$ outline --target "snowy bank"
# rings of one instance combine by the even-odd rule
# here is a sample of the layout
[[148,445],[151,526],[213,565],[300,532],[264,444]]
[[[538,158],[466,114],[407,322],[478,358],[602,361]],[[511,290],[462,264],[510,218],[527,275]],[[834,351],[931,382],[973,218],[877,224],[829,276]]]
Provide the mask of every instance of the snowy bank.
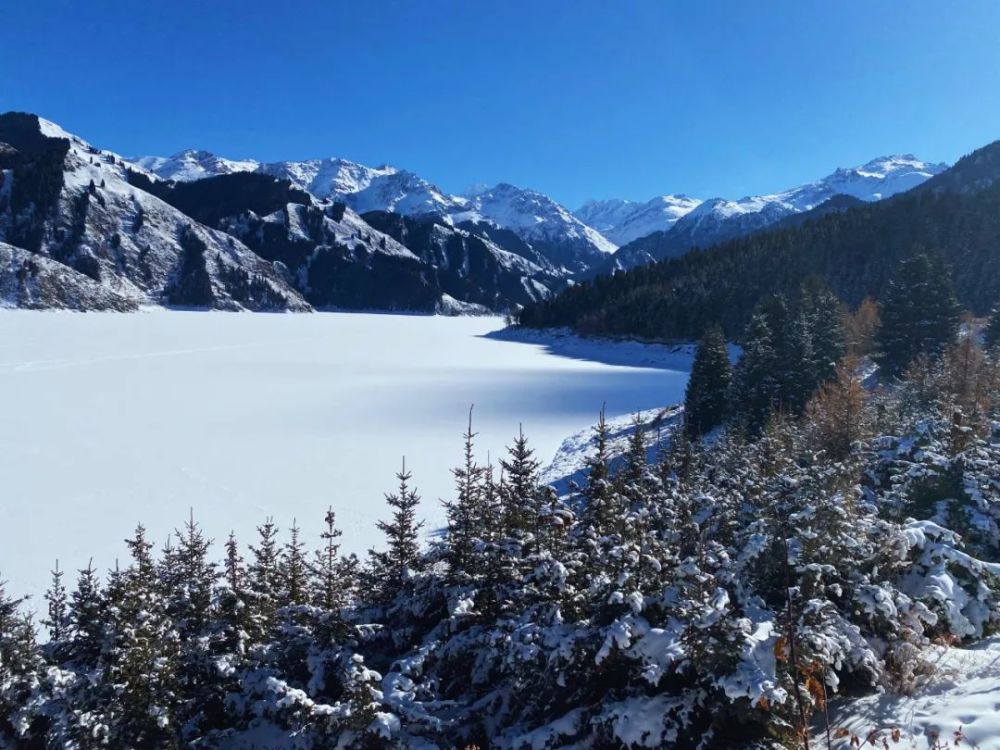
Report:
[[[849,735],[838,740],[835,748],[849,748],[851,735],[859,737],[863,743],[872,731],[879,731],[878,740],[869,744],[880,748],[882,736],[893,746],[892,736],[894,728],[899,730],[899,746],[908,750],[930,750],[937,747],[977,748],[981,750],[997,750],[1000,746],[1000,638],[993,637],[968,648],[933,647],[926,655],[934,669],[917,687],[913,695],[881,694],[835,704],[831,715],[833,726],[849,731]],[[817,733],[817,740],[825,736],[825,730]]]
[[[689,372],[695,351],[695,343],[666,344],[626,339],[581,336],[566,328],[546,329],[535,329],[516,326],[510,327],[484,334],[485,338],[542,346],[549,353],[560,356],[621,366],[641,367]],[[730,358],[735,361],[739,352],[738,346],[729,345]]]

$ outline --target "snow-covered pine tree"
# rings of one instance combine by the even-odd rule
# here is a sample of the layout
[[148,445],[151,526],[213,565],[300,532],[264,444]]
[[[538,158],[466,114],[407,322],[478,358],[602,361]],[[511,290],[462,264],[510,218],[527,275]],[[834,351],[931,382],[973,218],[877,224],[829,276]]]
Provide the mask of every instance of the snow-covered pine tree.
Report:
[[311,568],[310,589],[310,599],[313,605],[339,615],[340,611],[348,602],[353,589],[351,572],[339,553],[340,545],[338,540],[342,535],[342,531],[336,527],[336,516],[331,506],[324,515],[324,528],[320,535],[324,545],[315,552]]
[[19,610],[24,598],[17,599],[7,595],[5,582],[0,578],[0,740],[13,742],[20,733],[15,723],[31,692],[34,673],[38,665],[34,628],[30,618]]
[[52,583],[45,593],[47,616],[41,623],[48,628],[51,641],[60,642],[66,634],[66,629],[68,622],[67,592],[62,580],[64,573],[59,567],[59,563],[57,559],[52,572]]
[[697,346],[685,394],[684,424],[687,435],[694,440],[723,423],[728,414],[732,377],[732,373],[724,336],[720,327],[714,326],[708,329]]
[[297,605],[304,604],[308,598],[308,565],[305,554],[305,548],[300,539],[300,530],[295,519],[293,519],[288,541],[284,545],[279,558],[279,566],[281,581],[280,601],[282,605]]
[[182,530],[175,531],[177,542],[171,557],[164,556],[160,562],[160,577],[164,592],[166,611],[177,639],[176,659],[177,683],[177,723],[183,740],[199,737],[221,720],[226,690],[232,686],[218,678],[218,660],[220,655],[219,634],[225,630],[219,626],[216,592],[220,576],[216,564],[210,557],[211,540],[206,539],[191,510]]
[[533,449],[529,445],[523,429],[519,427],[519,432],[513,443],[507,448],[507,457],[499,460],[503,474],[503,483],[500,492],[504,515],[502,520],[503,533],[507,536],[517,536],[524,533],[537,534],[541,523],[541,511],[537,480],[540,463],[535,457]]
[[119,686],[108,716],[109,740],[113,746],[178,748],[180,744],[177,716],[178,692],[178,634],[169,618],[156,564],[151,552],[153,545],[146,538],[144,527],[140,524],[136,529],[134,538],[125,540],[133,562],[121,575],[120,604],[111,615],[113,634],[108,655],[108,685]]
[[479,548],[490,536],[487,525],[492,521],[485,502],[484,469],[476,463],[474,452],[475,433],[472,424],[472,408],[470,407],[468,425],[463,437],[463,461],[461,465],[452,469],[455,486],[455,499],[444,502],[447,520],[447,536],[445,542],[445,553],[453,574],[459,578],[482,571]]
[[251,639],[260,642],[273,624],[276,612],[281,603],[282,587],[281,554],[277,536],[279,531],[271,518],[267,518],[263,524],[257,528],[259,540],[258,547],[250,546],[252,557],[247,569],[247,590],[250,609]]
[[421,498],[409,485],[412,475],[407,469],[404,456],[401,469],[396,475],[399,484],[396,492],[385,494],[385,502],[393,511],[391,521],[378,521],[377,526],[386,536],[387,549],[383,551],[370,550],[376,584],[383,595],[391,595],[398,591],[409,572],[418,567],[419,551],[419,533],[424,523],[416,520],[416,511]]

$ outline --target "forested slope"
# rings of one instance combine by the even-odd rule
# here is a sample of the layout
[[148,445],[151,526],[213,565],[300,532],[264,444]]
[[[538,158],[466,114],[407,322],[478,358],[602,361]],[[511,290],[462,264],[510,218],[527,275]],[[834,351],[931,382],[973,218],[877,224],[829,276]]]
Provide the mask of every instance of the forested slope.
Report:
[[524,308],[519,321],[529,327],[570,326],[583,333],[666,339],[696,339],[710,324],[719,323],[730,338],[742,332],[756,304],[771,293],[793,293],[810,276],[820,276],[843,301],[854,306],[867,296],[882,298],[898,261],[921,251],[940,256],[952,269],[959,300],[975,313],[984,314],[1000,299],[1000,186],[985,174],[995,162],[1000,143],[995,143],[961,160],[955,167],[913,191],[885,201],[831,213],[797,227],[765,232],[673,259],[574,286],[558,296]]

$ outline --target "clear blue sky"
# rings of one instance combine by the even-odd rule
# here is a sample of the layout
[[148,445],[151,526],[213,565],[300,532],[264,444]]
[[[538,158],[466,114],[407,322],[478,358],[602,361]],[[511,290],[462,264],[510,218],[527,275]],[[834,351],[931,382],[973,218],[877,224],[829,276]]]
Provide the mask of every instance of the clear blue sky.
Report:
[[12,0],[0,4],[0,108],[34,111],[102,146],[127,154],[169,154],[190,146],[265,160],[337,155],[372,164],[390,163],[411,169],[453,192],[473,183],[505,181],[542,190],[572,207],[591,197],[645,198],[664,192],[733,197],[780,189],[886,153],[912,152],[928,160],[948,160],[1000,137],[1000,4],[994,0],[896,2],[892,0],[725,2],[570,0],[439,1],[233,0]]

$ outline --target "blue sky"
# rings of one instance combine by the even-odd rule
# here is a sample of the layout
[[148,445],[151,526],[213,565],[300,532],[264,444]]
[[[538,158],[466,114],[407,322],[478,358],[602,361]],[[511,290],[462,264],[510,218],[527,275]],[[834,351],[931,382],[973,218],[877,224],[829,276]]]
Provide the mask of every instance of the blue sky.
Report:
[[1000,136],[1000,4],[992,0],[931,1],[843,0],[836,2],[666,2],[566,0],[457,1],[207,0],[144,1],[14,0],[0,4],[0,108],[35,111],[100,145],[128,154],[168,154],[192,146],[227,155],[271,160],[337,155],[372,164],[390,163],[414,170],[450,191],[501,180],[542,190],[574,208],[586,198],[621,197],[643,199],[666,192],[732,197],[781,189],[887,153],[912,152],[925,159],[949,161]]

